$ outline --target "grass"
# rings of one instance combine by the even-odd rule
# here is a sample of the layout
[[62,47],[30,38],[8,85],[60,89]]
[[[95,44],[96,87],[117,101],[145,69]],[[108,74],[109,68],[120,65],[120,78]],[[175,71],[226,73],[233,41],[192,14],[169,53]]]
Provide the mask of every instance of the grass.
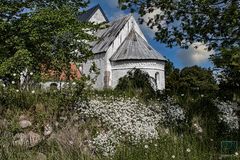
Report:
[[[122,143],[118,146],[115,155],[111,157],[104,157],[101,153],[97,153],[93,150],[85,150],[81,145],[67,145],[60,143],[57,141],[44,141],[38,145],[32,148],[27,148],[12,146],[12,138],[16,133],[25,132],[17,125],[20,114],[24,114],[33,119],[34,124],[31,129],[39,133],[42,132],[42,128],[45,122],[46,123],[58,121],[60,116],[66,116],[70,117],[74,114],[68,106],[71,106],[74,99],[71,92],[65,94],[64,91],[60,94],[55,92],[46,92],[36,90],[36,93],[32,94],[31,91],[22,91],[18,94],[15,90],[1,91],[0,97],[4,98],[0,105],[0,115],[1,113],[0,121],[3,117],[9,121],[8,128],[0,127],[0,160],[38,160],[39,153],[43,153],[47,158],[49,160],[169,160],[173,159],[180,160],[217,160],[221,156],[220,145],[220,141],[211,141],[208,134],[203,137],[200,137],[192,132],[188,132],[181,135],[173,132],[169,134],[163,134],[160,132],[160,138],[151,142],[136,144],[138,145],[129,144],[129,142]],[[85,124],[81,124],[80,132],[84,132],[85,129],[90,130],[92,136],[98,131],[97,122],[90,118],[89,122],[85,122]],[[195,106],[203,112],[204,111],[203,117],[208,117],[212,115],[209,109],[210,104],[201,102]],[[93,93],[102,96],[117,96],[116,92],[108,91]],[[240,156],[232,156],[223,157],[223,159],[240,160]],[[192,110],[198,113],[200,112],[193,108]],[[205,122],[209,122],[209,119],[207,118]],[[193,115],[194,115],[194,112],[189,112]],[[208,102],[205,99],[204,102]],[[192,106],[189,102],[189,106]]]
[[[172,159],[181,160],[217,160],[221,156],[217,150],[215,146],[215,142],[203,142],[198,138],[194,135],[185,135],[179,138],[174,133],[162,136],[157,140],[148,143],[144,143],[135,145],[126,143],[118,146],[117,151],[115,155],[111,157],[106,157],[88,152],[83,151],[81,147],[75,146],[69,146],[63,145],[55,141],[48,142],[44,142],[33,148],[22,148],[11,146],[10,144],[3,141],[0,142],[5,144],[5,147],[1,143],[0,153],[0,160],[29,160],[36,159],[38,153],[42,153],[46,156],[48,160],[111,160],[168,160]],[[235,156],[225,157],[232,160],[239,160],[240,158]]]

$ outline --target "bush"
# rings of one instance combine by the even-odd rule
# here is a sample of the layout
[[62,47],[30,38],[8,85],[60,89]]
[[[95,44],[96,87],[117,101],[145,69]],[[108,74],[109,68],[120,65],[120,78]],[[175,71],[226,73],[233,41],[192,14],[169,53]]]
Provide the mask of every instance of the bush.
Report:
[[116,91],[124,94],[131,97],[136,96],[143,98],[145,100],[149,100],[150,98],[154,98],[156,93],[155,92],[151,79],[152,80],[148,73],[144,72],[139,69],[134,69],[130,71],[129,70],[128,74],[123,77],[119,79],[119,82],[115,89]]

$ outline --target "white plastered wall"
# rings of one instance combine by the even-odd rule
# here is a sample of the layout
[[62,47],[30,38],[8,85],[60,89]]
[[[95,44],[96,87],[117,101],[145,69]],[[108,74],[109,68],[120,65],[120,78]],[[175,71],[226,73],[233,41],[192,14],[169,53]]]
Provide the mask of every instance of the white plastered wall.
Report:
[[132,70],[133,68],[140,69],[143,71],[148,73],[151,77],[155,79],[155,74],[158,73],[159,73],[159,81],[157,85],[157,89],[160,90],[166,89],[165,88],[165,75],[164,68],[165,62],[163,61],[152,61],[148,60],[150,61],[141,61],[143,62],[135,61],[126,61],[116,62],[112,63],[112,88],[115,88],[120,78],[127,74],[127,72]]
[[99,70],[101,74],[97,75],[97,78],[95,82],[95,84],[93,84],[93,87],[98,89],[102,89],[104,87],[104,83],[103,78],[104,80],[105,65],[106,67],[105,58],[105,53],[99,53],[101,54],[96,54],[92,57],[94,58],[89,59],[86,63],[83,64],[82,69],[83,74],[88,75],[90,75],[91,78],[94,78],[96,75],[93,73],[91,73],[89,72],[91,67],[93,63],[94,62]]

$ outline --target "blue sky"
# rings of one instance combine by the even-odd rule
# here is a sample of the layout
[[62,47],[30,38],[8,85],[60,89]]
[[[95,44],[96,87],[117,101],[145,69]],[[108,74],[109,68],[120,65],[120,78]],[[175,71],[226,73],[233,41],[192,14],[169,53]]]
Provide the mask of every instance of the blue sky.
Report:
[[[168,59],[169,59],[173,62],[175,67],[180,68],[187,66],[197,65],[208,68],[208,67],[212,67],[211,63],[208,59],[209,55],[213,53],[214,52],[208,53],[204,48],[206,47],[198,47],[198,49],[194,49],[194,47],[191,47],[187,50],[181,49],[177,47],[172,48],[168,48],[165,44],[161,44],[158,42],[154,40],[154,32],[144,25],[140,25],[141,28],[143,32],[151,46]],[[118,8],[117,0],[91,0],[89,7],[90,8],[98,4],[100,4],[106,15],[109,19],[111,21],[127,14],[130,14],[126,11],[123,11]],[[134,16],[137,18],[137,15]]]

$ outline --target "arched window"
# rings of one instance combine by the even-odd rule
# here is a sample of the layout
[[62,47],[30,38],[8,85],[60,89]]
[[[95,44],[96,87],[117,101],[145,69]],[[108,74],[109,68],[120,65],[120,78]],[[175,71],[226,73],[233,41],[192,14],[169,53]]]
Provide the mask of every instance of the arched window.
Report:
[[156,87],[158,90],[160,83],[160,76],[159,72],[156,72],[155,75],[155,79]]

